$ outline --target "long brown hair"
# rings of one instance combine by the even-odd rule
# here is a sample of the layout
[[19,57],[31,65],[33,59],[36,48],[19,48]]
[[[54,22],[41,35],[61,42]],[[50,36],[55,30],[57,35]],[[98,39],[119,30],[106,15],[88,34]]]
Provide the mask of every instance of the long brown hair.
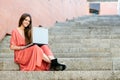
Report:
[[19,20],[19,25],[18,26],[20,27],[25,19],[26,17],[30,17],[30,23],[27,27],[26,26],[24,30],[25,40],[26,44],[29,44],[31,41],[31,33],[32,23],[32,19],[30,14],[26,13],[22,14]]

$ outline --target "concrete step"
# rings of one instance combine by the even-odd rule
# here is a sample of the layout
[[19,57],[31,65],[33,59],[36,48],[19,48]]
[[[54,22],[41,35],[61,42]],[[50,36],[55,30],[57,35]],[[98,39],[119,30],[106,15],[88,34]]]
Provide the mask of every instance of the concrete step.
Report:
[[110,48],[67,48],[69,49],[65,48],[52,48],[52,51],[55,53],[74,53],[87,52],[109,52],[110,50]]
[[76,25],[76,26],[80,25],[85,26],[112,26],[110,27],[115,26],[119,26],[120,25],[120,21],[118,20],[110,19],[112,20],[106,19],[108,20],[104,19],[94,19],[96,18],[91,19],[87,18],[89,19],[81,20],[77,20],[73,22],[69,22],[59,23],[54,26],[61,26],[62,27],[67,26],[71,27]]
[[85,19],[86,18],[77,20],[75,21],[84,21],[89,22],[93,22],[97,21],[95,22],[100,21],[97,23],[102,22],[115,22],[116,20],[116,23],[119,22],[120,18],[120,15],[118,18],[110,17],[104,17],[106,16],[102,17],[96,16],[93,16],[89,17]]
[[[99,52],[103,51],[101,52],[106,52],[110,51],[110,48],[84,48],[80,47],[79,49],[79,47],[71,48],[60,47],[52,48],[51,46],[52,52],[57,53],[73,53],[86,52],[97,52],[101,51]],[[11,50],[8,48],[1,48],[0,51],[0,53],[13,53],[13,50]]]
[[[74,43],[75,41],[73,40],[78,40],[76,41],[83,39],[120,39],[120,34],[119,33],[115,33],[111,35],[112,34],[106,33],[107,34],[102,33],[104,34],[100,33],[102,34],[96,33],[96,35],[93,33],[89,34],[88,32],[87,34],[83,34],[69,35],[71,34],[67,35],[66,34],[64,35],[60,34],[62,35],[57,35],[57,34],[49,36],[49,42],[52,42],[53,40],[58,41],[62,41],[61,40],[62,39],[64,43],[64,40],[72,41],[72,39]],[[4,46],[1,44],[6,44],[4,43],[11,44],[9,43],[10,41],[10,35],[9,37],[6,41],[6,39],[0,42],[1,43],[0,46]],[[59,40],[59,39],[60,39],[60,40]]]
[[110,29],[119,28],[119,26],[99,26],[99,25],[97,26],[93,25],[89,26],[85,26],[80,24],[79,21],[76,21],[74,25],[68,26],[54,26],[54,27],[49,29],[49,32],[54,32],[55,30],[60,32],[61,30],[61,32],[64,31],[70,31],[68,30],[73,31],[71,30],[75,31],[84,30],[82,31],[86,30],[99,29]]
[[[91,33],[92,32],[96,32],[101,33],[99,32],[103,33],[107,33],[109,32],[109,33],[113,34],[115,33],[119,34],[118,33],[120,34],[119,29],[120,31],[120,27],[118,26],[111,26],[113,27],[105,26],[95,26],[97,27],[93,26],[83,26],[79,25],[81,26],[70,27],[72,28],[67,27],[59,28],[54,28],[49,30],[49,33],[56,33],[54,32],[59,33],[66,33],[64,32],[73,33],[80,32],[80,34]],[[104,32],[107,31],[108,31],[108,32]]]
[[[119,71],[120,67],[116,65],[116,63],[113,65],[113,63],[112,58],[104,58],[100,57],[98,58],[94,57],[92,58],[58,58],[58,61],[61,63],[63,63],[67,65],[67,67],[66,71],[72,71],[87,70],[94,70],[92,71],[97,70],[112,70],[114,66],[115,70],[117,68]],[[0,58],[0,70],[3,71],[14,71],[19,70],[19,66],[15,63],[14,62],[13,58]],[[119,63],[120,65],[119,60],[117,63]]]
[[[120,20],[120,16],[118,15],[89,15],[85,16],[79,17],[76,19],[74,19],[78,21],[79,20],[91,19],[92,20],[97,19],[110,20],[114,19],[117,20],[115,19]],[[113,0],[111,0],[111,1],[112,1]]]
[[[77,32],[88,32],[96,30],[106,31],[104,30],[108,31],[109,29],[109,33],[111,31],[112,27],[108,27],[108,25],[106,28],[106,25],[103,29],[103,27],[99,28],[101,27],[94,27],[90,26],[92,27],[88,27],[88,29],[86,28],[85,30],[83,27],[83,29],[80,27],[71,27],[73,28],[69,27],[57,27],[49,29],[49,33],[53,33],[56,32],[57,33],[64,32],[62,33],[67,32],[74,32],[72,33]],[[119,27],[118,28],[119,30]]]
[[12,50],[9,49],[11,48],[1,48],[0,51],[0,53],[14,53],[14,51]]
[[110,22],[110,20],[98,19],[94,20],[96,19],[94,17],[93,20],[88,19],[82,20],[77,20],[73,22],[66,22],[57,24],[54,26],[59,26],[64,27],[64,26],[68,27],[79,26],[88,26],[86,27],[95,26],[93,27],[102,26],[109,26],[110,27],[115,26],[119,26],[120,25],[120,21],[115,20],[111,20]]
[[101,56],[105,57],[103,56],[112,56],[115,57],[113,56],[118,57],[116,56],[120,57],[120,53],[119,55],[120,51],[120,48],[103,48],[105,49],[101,48],[77,48],[65,49],[61,48],[63,49],[58,48],[57,50],[57,47],[54,51],[54,49],[52,49],[53,53],[59,57],[77,57],[75,56],[82,57],[88,57],[92,56],[90,57],[96,56],[96,57]]
[[79,21],[77,22],[76,23],[74,26],[66,26],[62,27],[60,26],[56,26],[52,28],[49,29],[49,33],[55,33],[53,32],[60,33],[69,32],[67,33],[72,32],[72,33],[76,32],[80,32],[80,33],[84,32],[83,35],[85,32],[89,33],[87,32],[92,32],[97,31],[95,32],[100,31],[101,32],[102,30],[102,32],[106,31],[110,32],[114,32],[118,31],[120,34],[119,30],[120,30],[119,24],[118,26],[102,26],[96,25],[98,26],[94,25],[90,25],[86,26],[82,25],[79,24]]
[[0,80],[119,80],[120,78],[119,73],[120,75],[120,71],[108,71],[104,70],[100,71],[99,70],[97,71],[26,71],[28,72],[24,71],[0,71]]
[[[85,58],[98,57],[98,58],[101,57],[111,57],[112,55],[115,56],[119,56],[118,52],[118,48],[117,50],[113,49],[111,50],[113,51],[105,51],[107,52],[100,50],[102,51],[97,52],[99,51],[92,51],[88,52],[86,51],[82,51],[78,53],[73,52],[69,53],[63,53],[65,52],[61,53],[57,53],[53,52],[54,56],[58,58]],[[0,53],[0,58],[11,58],[15,55],[14,54],[13,52],[3,53],[4,52]],[[120,51],[119,50],[119,52],[120,52]],[[115,54],[112,54],[113,53]]]
[[61,35],[65,35],[63,34],[68,35],[77,35],[81,34],[86,35],[90,34],[90,35],[94,34],[95,35],[111,35],[110,32],[110,30],[106,31],[108,30],[98,30],[100,31],[99,33],[96,29],[95,31],[90,30],[89,32],[75,32],[71,31],[59,32],[52,32],[48,34],[51,35],[59,35],[57,36]]
[[110,15],[109,17],[107,16],[102,17],[104,16],[100,17],[102,16],[90,16],[88,17],[80,17],[80,18],[75,21],[77,21],[81,22],[81,25],[87,25],[85,24],[90,25],[96,25],[94,26],[98,25],[103,26],[105,25],[110,26],[119,26],[120,25],[120,21],[118,20],[120,20],[120,16],[117,17],[117,18],[113,16],[111,17]]
[[[72,46],[72,44],[74,48],[76,44],[76,47],[81,47],[79,46],[86,47],[94,47],[94,46],[99,48],[100,47],[104,47],[102,48],[107,47],[109,47],[111,45],[112,46],[116,46],[117,44],[119,48],[120,46],[119,47],[120,39],[111,39],[113,38],[109,39],[101,39],[97,38],[91,39],[93,38],[83,39],[79,38],[79,36],[75,36],[78,38],[75,38],[71,39],[73,38],[69,36],[69,38],[66,36],[65,35],[63,39],[63,36],[58,36],[60,37],[57,36],[52,38],[51,38],[50,42],[49,40],[50,46],[54,47],[55,45],[55,47],[58,46],[66,46],[64,47],[69,46],[73,47]],[[0,44],[0,48],[7,48],[5,47],[9,48],[10,44],[9,42],[3,42]],[[62,38],[62,40],[59,39]]]
[[[115,42],[113,41],[118,41],[119,43],[120,36],[117,32],[116,35],[107,35],[109,34],[103,35],[105,34],[92,35],[88,34],[84,35],[81,34],[77,35],[63,35],[65,36],[61,35],[57,36],[58,35],[54,36],[50,36],[49,41],[50,45],[52,43],[59,43],[57,42],[68,43],[66,42],[73,43],[71,42],[78,43],[88,41],[93,42],[91,41],[100,42],[107,41],[108,39],[108,43],[110,41]],[[5,37],[5,40],[1,41],[0,47],[6,47],[6,43],[8,48],[9,46],[10,42],[9,44],[10,40],[10,35],[8,38],[7,36],[7,41]]]
[[[59,38],[54,39],[54,38],[49,41],[49,46],[53,48],[58,47],[56,48],[60,47],[61,49],[61,47],[72,48],[119,48],[120,46],[120,39],[70,39],[64,38],[66,39],[59,40]],[[0,50],[3,49],[4,51],[5,48],[8,49],[10,45],[10,43],[8,42],[4,43],[6,42],[0,44]]]
[[[67,41],[62,43],[60,42],[56,42],[55,44],[53,40],[53,42],[50,46],[54,48],[55,47],[61,47],[72,48],[76,48],[74,47],[79,48],[77,47],[82,48],[110,48],[111,43],[114,47],[115,43],[115,41],[117,41],[116,44],[118,42],[119,44],[120,40],[118,39],[113,40],[109,39],[79,39],[79,41],[75,40],[78,42],[74,42],[69,43],[71,42],[67,43]],[[73,42],[74,40],[73,38]],[[72,41],[72,40],[71,40],[71,41]]]
[[[119,25],[110,26],[106,25],[101,26],[99,25],[88,25],[88,23],[85,24],[84,22],[81,26],[81,22],[83,21],[75,21],[73,25],[67,26],[62,25],[64,26],[54,26],[54,27],[49,29],[49,31],[56,29],[61,29],[65,30],[63,29],[67,30],[68,28],[68,30],[73,29],[111,29],[120,28]],[[71,23],[71,22],[70,21],[70,23]],[[68,24],[69,24],[69,23],[68,22]],[[102,24],[102,23],[101,22],[101,24]],[[86,26],[85,27],[85,25],[86,25]]]
[[[53,53],[55,56],[61,58],[59,57],[73,58],[80,57],[78,58],[82,57],[86,58],[84,57],[110,57],[111,56],[116,57],[120,57],[120,53],[119,55],[120,51],[120,48],[115,48],[101,49],[103,48],[99,49],[101,48],[97,49],[93,48],[89,49],[91,48],[87,48],[85,49],[81,48],[81,50],[77,51],[76,50],[78,49],[76,49],[73,51],[69,49],[67,50],[68,49],[63,49],[63,47],[61,51],[60,47],[58,50],[57,47],[55,52],[54,49],[51,48]],[[0,57],[6,57],[12,54],[12,56],[14,52],[12,50],[8,51],[10,50],[0,50]],[[63,51],[64,50],[66,51]]]
[[92,22],[94,21],[82,21],[76,22],[76,26],[82,25],[83,26],[112,26],[110,27],[115,26],[119,26],[120,25],[120,21],[102,21],[98,20],[96,21]]
[[76,48],[74,47],[79,48],[120,48],[120,39],[79,39],[79,42],[77,39],[73,40],[75,39],[71,40],[71,44],[69,39],[68,43],[66,39],[66,43],[65,41],[62,43],[58,41],[58,42],[55,41],[51,42],[50,46],[54,48],[55,47],[61,47],[72,48]]
[[55,39],[74,39],[72,40],[77,39],[120,39],[120,34],[112,34],[114,35],[106,34],[107,35],[103,34],[98,34],[96,35],[92,33],[93,34],[85,34],[71,35],[57,35],[51,36],[49,37],[49,41]]
[[73,22],[59,22],[53,25],[55,26],[59,26],[64,27],[64,26],[71,27],[76,24]]
[[[84,35],[86,34],[83,35],[81,34],[77,35],[63,35],[65,36],[61,35],[55,35],[57,36],[53,35],[55,36],[50,36],[49,39],[49,43],[53,42],[56,43],[60,42],[64,43],[69,42],[72,43],[70,42],[77,43],[83,40],[87,41],[85,40],[89,41],[92,40],[96,40],[101,41],[102,39],[102,41],[106,39],[111,39],[109,40],[114,39],[120,39],[120,35],[103,35],[105,34],[94,35],[90,34],[92,35],[88,34]],[[0,46],[0,47],[4,45],[2,44],[6,45],[6,43],[9,47],[10,41],[10,37],[9,40],[5,41],[7,40],[1,41]],[[64,42],[64,41],[65,41],[66,42]]]
[[[64,35],[58,35],[60,36],[55,35],[50,37],[49,41],[52,40],[56,39],[54,40],[59,39],[61,40],[64,39],[62,40],[67,39],[74,39],[72,40],[77,39],[111,39],[111,35],[108,34],[108,35],[101,34],[101,35],[87,34],[86,35],[82,34],[77,34],[79,35],[66,35],[62,36]],[[120,35],[117,36],[116,34],[115,37],[119,39],[120,37]],[[114,36],[113,35],[113,37],[114,37]]]

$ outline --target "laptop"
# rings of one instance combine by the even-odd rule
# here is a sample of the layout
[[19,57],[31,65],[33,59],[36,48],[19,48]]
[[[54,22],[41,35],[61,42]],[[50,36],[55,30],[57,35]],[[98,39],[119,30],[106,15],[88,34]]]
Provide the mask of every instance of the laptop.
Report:
[[42,27],[33,27],[32,30],[32,43],[29,44],[25,46],[25,48],[29,47],[35,44],[41,45],[44,44],[48,44],[48,29],[46,29]]

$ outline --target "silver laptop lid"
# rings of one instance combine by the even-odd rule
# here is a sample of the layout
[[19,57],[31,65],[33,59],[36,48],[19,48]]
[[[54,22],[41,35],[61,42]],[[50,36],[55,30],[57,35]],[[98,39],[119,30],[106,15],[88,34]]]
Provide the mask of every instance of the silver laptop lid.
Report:
[[48,29],[47,29],[40,27],[33,27],[32,30],[32,41],[33,43],[42,44],[48,44]]

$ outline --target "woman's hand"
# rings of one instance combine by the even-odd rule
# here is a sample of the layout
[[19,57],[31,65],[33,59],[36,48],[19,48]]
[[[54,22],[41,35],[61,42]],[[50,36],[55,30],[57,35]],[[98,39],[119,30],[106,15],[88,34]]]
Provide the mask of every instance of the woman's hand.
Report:
[[20,46],[20,50],[23,49],[25,49],[25,46]]
[[21,50],[27,48],[24,46],[19,46],[11,45],[10,48],[12,50]]

